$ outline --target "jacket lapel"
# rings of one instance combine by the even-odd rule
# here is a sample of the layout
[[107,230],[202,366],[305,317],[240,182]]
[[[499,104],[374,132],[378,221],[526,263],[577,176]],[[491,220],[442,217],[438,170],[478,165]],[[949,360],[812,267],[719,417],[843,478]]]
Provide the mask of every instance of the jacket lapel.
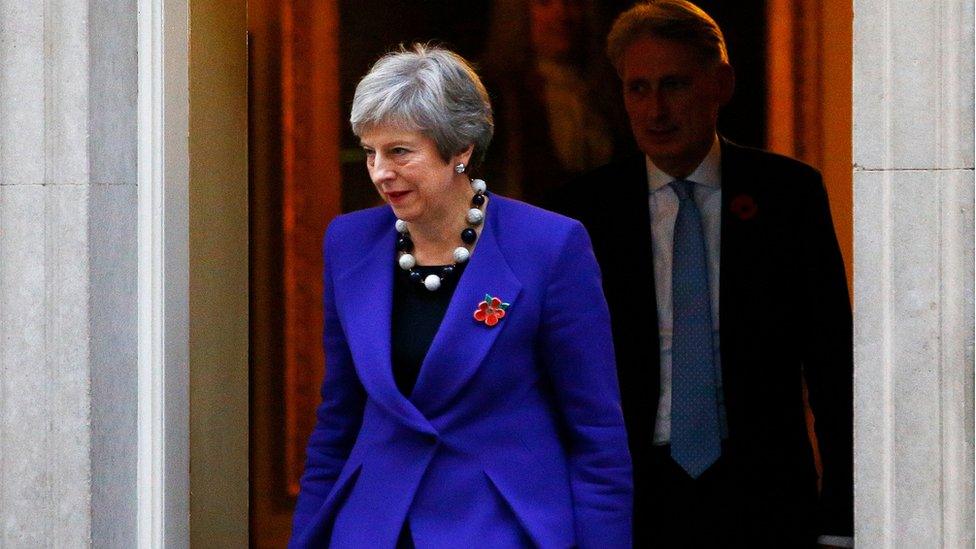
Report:
[[742,158],[742,151],[740,147],[722,138],[722,194],[720,256],[720,290],[719,303],[720,326],[727,327],[734,325],[740,297],[742,293],[739,283],[743,276],[748,277],[748,273],[743,270],[756,260],[753,238],[756,227],[756,219],[742,219],[736,212],[735,202],[745,200],[755,205],[757,197],[754,181],[760,175],[751,173],[753,169]]
[[[757,243],[758,233],[762,224],[762,198],[757,188],[757,182],[762,175],[751,165],[743,149],[723,138],[721,142],[722,150],[722,190],[719,310],[721,337],[721,361],[723,384],[730,436],[736,428],[735,418],[738,406],[736,395],[742,392],[738,389],[742,351],[738,346],[741,339],[736,332],[751,324],[748,317],[743,315],[758,306],[749,290],[756,285],[756,270],[762,263],[762,247]],[[745,218],[736,201],[744,201],[758,207],[758,213],[753,212],[754,217]]]
[[432,434],[437,433],[423,415],[400,393],[393,378],[391,352],[392,297],[393,289],[395,234],[392,215],[389,215],[388,234],[376,239],[376,245],[366,249],[359,262],[338,277],[336,283],[336,300],[355,367],[362,383],[369,396],[382,407],[414,429]]
[[480,302],[489,294],[511,304],[509,311],[517,314],[518,306],[517,299],[522,286],[510,268],[500,249],[498,239],[498,198],[488,202],[485,225],[474,252],[459,282],[439,329],[423,362],[411,400],[429,414],[451,401],[478,369],[498,337],[508,324],[503,320],[493,328],[473,319],[473,314]]

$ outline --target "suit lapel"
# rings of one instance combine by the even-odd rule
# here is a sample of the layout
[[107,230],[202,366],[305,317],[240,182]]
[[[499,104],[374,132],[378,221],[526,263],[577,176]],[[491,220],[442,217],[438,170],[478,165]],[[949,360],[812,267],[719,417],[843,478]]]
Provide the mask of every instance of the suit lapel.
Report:
[[[642,155],[639,162],[629,168],[630,173],[624,180],[634,182],[627,191],[617,209],[612,211],[627,212],[619,216],[621,223],[628,223],[617,230],[623,241],[628,243],[625,249],[629,250],[630,261],[637,275],[631,279],[634,285],[630,290],[632,296],[640,296],[640,306],[648,308],[647,317],[651,324],[652,334],[658,334],[658,322],[653,255],[653,237],[651,229],[651,216],[649,198],[649,190],[645,160]],[[658,346],[654,345],[655,351]]]
[[487,204],[486,223],[474,252],[459,282],[437,333],[423,362],[411,400],[429,413],[450,402],[475,373],[498,338],[508,324],[503,320],[493,328],[474,320],[473,314],[479,303],[489,294],[511,304],[509,312],[517,315],[518,307],[517,298],[521,291],[521,284],[511,270],[499,247],[498,236],[498,219],[499,199],[495,198]]
[[389,412],[417,430],[432,434],[436,432],[423,415],[401,394],[394,381],[392,370],[391,347],[392,301],[394,266],[395,232],[393,228],[394,216],[388,215],[388,233],[376,239],[376,245],[366,249],[359,262],[353,267],[343,272],[336,282],[336,298],[354,364],[364,388],[372,399]]
[[722,202],[721,217],[719,306],[720,326],[725,327],[735,322],[738,304],[737,300],[742,292],[737,283],[743,275],[743,269],[749,266],[743,262],[754,261],[752,237],[756,227],[756,219],[747,220],[740,218],[735,202],[745,200],[755,205],[757,198],[755,180],[758,174],[752,174],[752,168],[743,160],[741,148],[722,138]]
[[[723,384],[730,436],[736,428],[735,418],[739,404],[736,399],[739,392],[740,366],[737,331],[742,329],[751,322],[745,313],[758,306],[749,290],[756,285],[755,270],[762,260],[756,238],[761,225],[758,216],[762,215],[762,198],[757,188],[757,181],[763,174],[756,173],[741,147],[722,139],[722,196],[720,253],[719,310],[721,337],[721,361]],[[752,214],[758,217],[743,218],[742,209],[735,203],[748,202],[759,209]]]

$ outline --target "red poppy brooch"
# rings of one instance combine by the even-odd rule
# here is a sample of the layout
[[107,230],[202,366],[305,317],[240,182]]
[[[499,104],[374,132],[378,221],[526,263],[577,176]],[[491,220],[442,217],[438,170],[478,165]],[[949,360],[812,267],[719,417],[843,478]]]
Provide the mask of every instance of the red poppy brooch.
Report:
[[478,322],[483,322],[489,327],[494,326],[505,316],[506,311],[510,304],[503,302],[498,298],[486,294],[484,300],[478,304],[477,308],[474,312],[474,319]]
[[751,195],[741,194],[732,199],[729,207],[731,212],[737,216],[740,220],[747,221],[752,219],[758,214],[758,207],[755,200]]

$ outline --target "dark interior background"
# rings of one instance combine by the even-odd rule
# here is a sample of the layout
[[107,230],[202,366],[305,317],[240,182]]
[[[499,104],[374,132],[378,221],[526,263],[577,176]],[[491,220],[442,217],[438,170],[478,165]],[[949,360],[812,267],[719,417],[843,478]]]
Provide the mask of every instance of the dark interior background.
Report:
[[[462,3],[450,0],[343,0],[339,3],[340,31],[340,89],[343,120],[347,119],[357,82],[381,55],[403,44],[432,41],[444,45],[477,64],[483,58],[492,5],[491,0],[471,0]],[[737,89],[732,102],[722,110],[719,127],[723,135],[740,144],[761,147],[765,145],[766,127],[765,83],[766,79],[766,2],[759,0],[728,1],[702,0],[696,3],[714,18],[725,34],[731,62],[737,72]],[[366,173],[358,141],[345,123],[342,134],[342,211],[352,211],[377,204],[377,197]],[[600,3],[594,10],[598,19],[594,24],[598,36],[604,37],[616,16],[631,6],[634,2],[613,0]],[[616,154],[621,155],[635,150],[632,143],[624,139],[625,144]],[[618,81],[604,91],[609,96],[619,97]],[[501,154],[499,150],[489,148],[488,156]],[[627,133],[627,127],[617,127],[616,132]],[[614,74],[607,61],[607,74]],[[622,118],[618,126],[626,125]]]

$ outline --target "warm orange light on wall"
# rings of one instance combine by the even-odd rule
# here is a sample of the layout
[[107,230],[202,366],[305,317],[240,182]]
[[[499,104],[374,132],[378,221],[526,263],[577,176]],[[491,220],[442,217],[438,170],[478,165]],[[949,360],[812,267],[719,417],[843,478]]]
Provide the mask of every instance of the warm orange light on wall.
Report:
[[830,199],[834,224],[846,266],[849,287],[852,279],[852,178],[853,172],[852,149],[852,103],[853,9],[851,0],[771,0],[767,3],[768,23],[768,98],[767,143],[770,150],[798,158],[817,167],[822,171]]
[[290,493],[297,496],[299,478],[303,468],[305,444],[315,422],[314,410],[320,399],[319,390],[322,378],[322,271],[321,240],[328,221],[340,213],[339,141],[340,137],[338,58],[338,17],[336,3],[303,1],[282,2],[282,59],[283,195],[285,342],[285,399],[287,480]]
[[329,221],[341,211],[338,22],[338,3],[295,0],[251,0],[248,4],[249,21],[251,210],[251,484],[251,530],[253,547],[282,547],[288,538],[293,501],[304,464],[305,445],[313,427],[323,373],[322,324],[321,238]]

